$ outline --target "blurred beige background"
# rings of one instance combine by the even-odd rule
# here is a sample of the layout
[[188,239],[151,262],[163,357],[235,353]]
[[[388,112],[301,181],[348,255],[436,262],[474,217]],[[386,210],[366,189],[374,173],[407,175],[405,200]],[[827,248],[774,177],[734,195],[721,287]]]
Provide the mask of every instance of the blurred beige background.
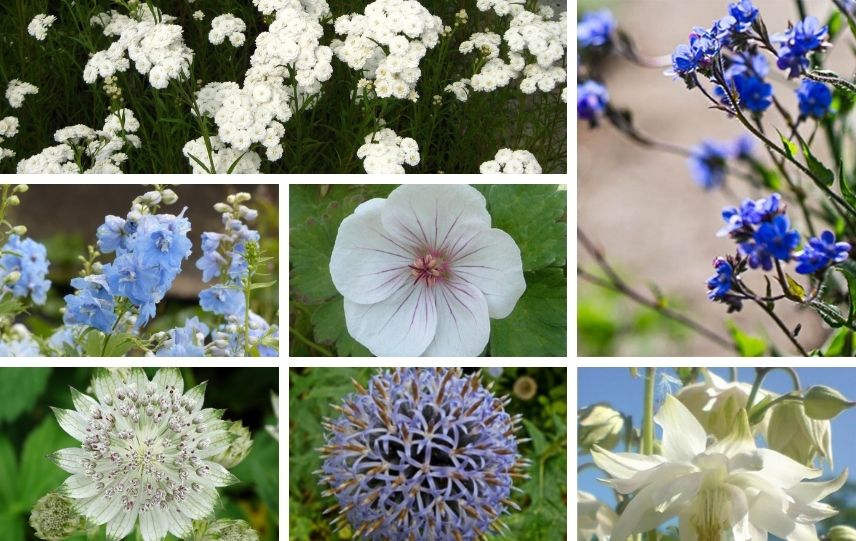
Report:
[[[657,284],[669,298],[682,303],[682,311],[726,336],[726,320],[731,318],[746,332],[771,338],[788,355],[795,351],[771,320],[756,306],[746,304],[742,313],[727,315],[725,306],[707,301],[705,282],[712,273],[712,258],[734,251],[734,242],[714,235],[722,225],[720,214],[723,205],[736,205],[744,196],[758,197],[744,181],[730,176],[727,182],[731,193],[720,191],[704,192],[692,179],[685,158],[639,147],[606,123],[593,131],[583,122],[578,127],[578,225],[599,245],[629,284],[646,293],[650,284]],[[637,129],[660,140],[693,146],[705,139],[732,140],[743,132],[738,121],[707,107],[708,101],[697,91],[686,91],[683,82],[663,75],[661,69],[642,69],[621,58],[612,57],[602,67],[611,100],[618,108],[631,108]],[[611,8],[621,27],[633,36],[639,49],[651,56],[669,55],[677,44],[685,43],[692,26],[709,26],[713,20],[726,15],[728,0],[617,0],[606,2],[582,1],[582,9],[604,6]],[[640,352],[632,340],[619,344],[618,355],[729,355],[733,354],[694,333],[681,345],[664,339]],[[815,314],[776,308],[789,327],[803,323],[799,339],[806,348],[818,347],[830,332]],[[795,3],[789,0],[755,0],[771,34],[784,30],[788,20],[798,19]],[[853,73],[852,37],[845,29],[826,65],[847,76]],[[789,110],[798,111],[793,90],[799,83],[785,80],[770,54],[771,77],[778,97]],[[809,12],[825,23],[834,8],[831,0],[805,0]],[[578,262],[589,270],[595,268],[590,259],[581,248]],[[581,281],[579,292],[581,298],[591,293],[594,287]],[[801,232],[806,231],[793,208],[788,214]],[[755,154],[769,162],[766,150],[757,144]],[[785,132],[780,118],[771,108],[768,112]]]

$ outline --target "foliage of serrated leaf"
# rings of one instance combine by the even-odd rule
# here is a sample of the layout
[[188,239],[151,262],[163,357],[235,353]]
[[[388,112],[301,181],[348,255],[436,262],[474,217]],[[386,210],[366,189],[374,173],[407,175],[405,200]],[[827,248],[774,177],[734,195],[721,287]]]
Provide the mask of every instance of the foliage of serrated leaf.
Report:
[[14,420],[22,413],[32,408],[38,398],[44,391],[51,373],[51,368],[0,368],[0,419],[0,423]]
[[493,185],[489,193],[489,207],[494,227],[503,230],[514,239],[521,251],[524,271],[538,270],[550,266],[560,266],[565,265],[567,225],[561,221],[567,210],[567,192],[557,189],[557,185]]
[[125,334],[113,334],[110,338],[106,345],[103,355],[99,354],[104,357],[119,357],[123,356],[134,347],[135,341],[132,336]]
[[347,331],[344,314],[344,300],[341,296],[315,309],[310,320],[314,327],[314,336],[316,341],[323,344],[335,345],[337,354],[341,356],[353,356],[366,357],[371,356],[369,350],[353,339]]
[[507,318],[491,321],[490,352],[492,356],[565,356],[567,349],[567,336],[566,277],[561,269],[553,268],[524,273],[527,286],[526,290],[511,314]]
[[59,449],[80,445],[73,438],[62,431],[57,422],[52,416],[47,416],[29,435],[25,441],[21,455],[18,489],[19,493],[18,501],[28,508],[39,498],[56,487],[69,475],[47,459],[47,455]]
[[833,172],[829,169],[813,155],[809,146],[802,140],[801,144],[807,165],[815,178],[828,187],[833,184],[835,176]]

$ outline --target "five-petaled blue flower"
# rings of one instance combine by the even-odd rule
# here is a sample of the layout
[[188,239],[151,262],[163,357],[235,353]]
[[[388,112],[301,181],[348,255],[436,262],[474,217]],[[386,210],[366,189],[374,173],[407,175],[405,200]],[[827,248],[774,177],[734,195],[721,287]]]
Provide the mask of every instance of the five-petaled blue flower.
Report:
[[821,26],[819,20],[812,15],[800,21],[783,33],[777,34],[772,37],[772,41],[780,45],[778,53],[779,57],[777,63],[778,69],[789,70],[789,78],[797,77],[810,63],[807,57],[809,53],[822,47],[828,31],[828,26]]
[[733,31],[738,32],[745,32],[749,30],[759,14],[759,10],[752,4],[751,0],[740,0],[737,2],[729,4],[728,9],[729,15],[735,19],[735,23],[732,27]]
[[605,45],[610,42],[610,37],[616,26],[616,21],[608,9],[601,10],[585,13],[577,26],[577,35],[578,43],[581,48],[594,47],[599,47]]
[[694,148],[688,163],[693,177],[697,183],[706,190],[710,190],[720,186],[725,182],[726,174],[726,163],[731,151],[726,145],[713,141],[708,140],[702,142],[700,145]]
[[726,224],[723,228],[718,231],[717,236],[725,236],[738,231],[753,232],[753,227],[764,221],[772,220],[773,217],[780,212],[780,205],[781,197],[778,193],[774,193],[769,197],[756,200],[748,199],[744,199],[739,209],[733,206],[725,207],[722,212],[722,217]]
[[800,234],[796,231],[790,229],[790,222],[786,215],[775,215],[772,220],[761,223],[755,232],[751,241],[740,243],[739,247],[742,253],[747,256],[750,267],[754,269],[760,267],[768,271],[773,268],[773,260],[789,261],[793,251],[800,242]]
[[592,80],[590,80],[578,85],[577,94],[577,110],[579,119],[588,121],[594,124],[599,116],[604,112],[609,101],[609,95],[604,85]]
[[821,233],[820,237],[811,238],[805,246],[803,250],[795,254],[794,256],[797,263],[796,272],[802,274],[812,274],[825,269],[829,266],[836,263],[840,263],[849,258],[849,253],[851,249],[851,245],[846,242],[836,242],[836,237],[832,231],[827,230]]
[[739,74],[734,76],[733,82],[739,96],[741,105],[747,110],[758,113],[766,110],[772,103],[773,88],[771,84],[765,82],[762,78],[752,75]]
[[731,289],[734,276],[734,269],[732,265],[723,258],[717,257],[713,263],[716,274],[707,280],[707,286],[709,290],[708,297],[711,300],[722,300]]
[[833,97],[832,91],[823,83],[810,80],[804,80],[796,91],[799,103],[800,114],[804,117],[810,117],[818,119],[825,117],[829,111]]
[[21,298],[30,297],[35,304],[40,305],[46,303],[46,297],[52,283],[44,277],[48,272],[49,265],[45,246],[31,239],[23,239],[13,233],[2,248],[2,254],[0,254],[0,282],[4,281],[9,274],[16,271],[20,273],[20,277],[12,283],[5,284],[2,290],[11,292],[13,296]]

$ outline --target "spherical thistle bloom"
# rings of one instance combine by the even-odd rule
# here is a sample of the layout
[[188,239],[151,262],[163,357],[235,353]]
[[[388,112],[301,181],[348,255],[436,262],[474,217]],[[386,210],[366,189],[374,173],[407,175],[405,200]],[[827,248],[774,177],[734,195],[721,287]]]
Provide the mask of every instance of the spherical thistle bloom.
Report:
[[785,32],[772,36],[772,42],[779,45],[777,66],[781,69],[789,71],[788,78],[798,77],[802,71],[809,67],[810,63],[807,57],[809,53],[822,48],[828,32],[828,26],[821,26],[819,20],[811,15],[799,21]]
[[200,357],[204,356],[204,345],[205,339],[209,332],[209,328],[195,316],[185,320],[184,326],[175,328],[167,331],[168,337],[157,351],[155,356],[164,357]]
[[768,271],[772,269],[774,259],[780,261],[790,261],[793,250],[800,244],[800,234],[796,231],[790,229],[790,222],[786,215],[775,215],[772,220],[761,223],[750,241],[740,243],[739,248],[742,254],[747,256],[750,267],[754,269],[760,267]]
[[327,511],[337,510],[356,530],[353,536],[374,541],[389,539],[412,539],[416,541],[471,541],[491,533],[499,533],[503,525],[499,517],[511,508],[520,509],[510,498],[514,479],[522,476],[527,463],[517,453],[518,441],[515,435],[522,417],[510,415],[503,410],[510,399],[496,397],[480,383],[480,374],[464,376],[460,369],[435,369],[403,368],[380,373],[372,378],[365,388],[355,381],[357,392],[346,397],[341,406],[334,406],[341,416],[325,422],[326,444],[320,450],[325,459],[321,469],[322,481],[330,487],[323,495],[334,495],[339,503]]
[[[50,264],[48,260],[45,246],[29,238],[24,239],[12,233],[9,237],[0,254],[0,280],[4,292],[11,292],[13,296],[21,298],[30,297],[35,304],[40,305],[44,304],[52,282],[45,278]],[[16,273],[19,277],[9,283],[10,273]]]
[[54,492],[50,492],[38,500],[33,507],[30,515],[29,524],[33,529],[37,538],[47,541],[61,541],[84,529],[86,524],[84,518],[74,510],[74,500]]
[[33,95],[38,94],[39,90],[36,86],[30,83],[22,81],[18,79],[11,79],[8,84],[5,92],[5,96],[11,107],[16,109],[22,106],[27,95]]
[[823,472],[803,465],[775,451],[758,447],[750,429],[745,409],[739,411],[729,434],[722,439],[710,438],[691,412],[674,396],[668,394],[654,420],[663,430],[661,454],[647,456],[635,453],[616,453],[596,448],[592,452],[593,461],[613,478],[605,482],[621,494],[635,494],[621,514],[612,531],[612,539],[625,539],[635,533],[646,531],[676,517],[682,538],[705,540],[736,539],[767,539],[768,532],[782,539],[806,541],[818,539],[815,523],[837,513],[833,508],[818,501],[842,487],[847,480],[847,470],[831,481],[807,482],[803,480],[819,478]]
[[728,294],[732,287],[732,283],[734,278],[734,268],[728,261],[718,256],[713,263],[716,274],[707,280],[708,296],[709,300],[721,300]]
[[821,119],[829,113],[833,98],[833,94],[830,88],[823,83],[805,79],[801,84],[796,91],[801,116]]
[[849,258],[849,253],[852,248],[848,242],[836,242],[835,234],[827,229],[818,237],[810,238],[802,251],[795,253],[794,256],[797,263],[796,272],[802,274],[812,274],[824,270],[830,266],[844,261]]
[[609,541],[613,529],[618,519],[617,513],[606,504],[600,501],[592,494],[577,490],[577,527],[578,541],[591,541],[593,537],[598,541]]
[[56,20],[55,15],[38,14],[30,21],[27,27],[28,34],[34,37],[37,41],[44,41],[47,35],[47,31],[53,24]]
[[750,75],[739,74],[734,76],[732,82],[737,91],[740,101],[740,105],[744,108],[752,112],[757,113],[763,112],[772,105],[773,99],[773,89],[772,85],[764,81],[761,77]]
[[589,122],[594,125],[599,117],[604,113],[609,102],[609,95],[605,86],[593,80],[589,80],[577,86],[577,110],[578,118]]
[[578,43],[581,48],[594,47],[600,47],[609,43],[611,39],[611,35],[616,27],[616,22],[611,12],[607,9],[602,9],[597,11],[585,12],[577,25],[577,39]]
[[513,238],[501,230],[492,228],[484,197],[474,188],[464,185],[402,185],[391,192],[387,199],[373,199],[363,203],[340,224],[330,262],[330,273],[336,289],[343,295],[346,324],[349,334],[377,356],[476,356],[484,350],[490,334],[490,318],[507,318],[525,289],[520,251]]
[[706,190],[710,190],[722,186],[725,182],[727,170],[727,160],[730,155],[730,149],[725,144],[710,140],[706,140],[692,149],[692,154],[688,162],[692,175],[697,184]]
[[218,503],[217,489],[238,481],[225,467],[209,459],[225,450],[235,437],[227,432],[228,423],[220,419],[224,410],[202,409],[206,383],[199,385],[185,392],[181,374],[177,368],[160,368],[150,381],[141,368],[123,371],[97,369],[92,382],[95,398],[71,389],[74,410],[52,408],[60,425],[69,435],[82,442],[80,447],[60,450],[49,456],[60,468],[71,474],[60,488],[62,494],[74,500],[74,509],[95,525],[105,524],[108,539],[123,539],[138,525],[144,541],[163,541],[169,532],[180,538],[186,538],[192,531],[192,521],[206,518]]
[[512,150],[507,148],[503,148],[498,151],[493,159],[481,164],[479,169],[481,174],[501,173],[506,174],[541,174],[542,168],[533,154],[526,150]]

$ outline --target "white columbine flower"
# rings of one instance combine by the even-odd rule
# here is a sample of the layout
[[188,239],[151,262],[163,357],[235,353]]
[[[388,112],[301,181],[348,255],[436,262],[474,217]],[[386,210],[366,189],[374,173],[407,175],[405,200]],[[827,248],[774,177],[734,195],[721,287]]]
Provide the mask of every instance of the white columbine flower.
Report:
[[792,541],[814,541],[818,539],[815,523],[835,515],[836,510],[818,501],[841,488],[847,479],[847,470],[831,481],[810,483],[802,480],[819,478],[823,471],[804,466],[775,451],[758,447],[752,435],[745,410],[741,410],[735,420],[734,430],[724,439],[709,441],[703,428],[688,409],[676,398],[668,394],[654,421],[662,428],[662,455],[647,456],[634,453],[614,453],[595,447],[592,452],[595,463],[613,477],[606,483],[622,494],[635,494],[620,516],[612,532],[612,539],[623,540],[634,533],[648,531],[675,517],[679,519],[681,541],[713,541],[729,539],[736,541],[765,541],[769,534]]
[[619,517],[614,510],[591,494],[583,491],[577,491],[577,525],[578,541],[591,541],[593,537],[600,541],[609,541],[612,530]]
[[83,443],[81,447],[60,450],[49,457],[62,469],[72,474],[59,489],[62,494],[73,499],[76,510],[94,524],[107,524],[107,537],[112,540],[122,539],[133,530],[138,520],[143,541],[162,541],[169,531],[181,539],[191,534],[192,521],[208,517],[218,500],[217,488],[233,484],[238,480],[222,466],[208,459],[226,450],[234,437],[227,432],[228,424],[221,420],[222,410],[202,409],[205,387],[204,383],[185,392],[181,374],[177,368],[160,368],[150,382],[141,368],[123,371],[97,370],[92,383],[96,399],[71,389],[74,410],[53,408],[59,424],[71,436]]
[[480,354],[487,344],[490,332],[489,318],[507,318],[525,289],[520,251],[511,236],[501,230],[492,228],[484,197],[474,188],[464,185],[402,185],[391,192],[387,199],[373,199],[363,203],[340,225],[330,261],[330,272],[336,288],[343,295],[347,330],[355,338],[377,356],[474,356]]
[[27,27],[27,30],[29,34],[39,41],[43,41],[46,37],[47,31],[53,24],[56,20],[56,17],[52,15],[38,14],[30,21]]

